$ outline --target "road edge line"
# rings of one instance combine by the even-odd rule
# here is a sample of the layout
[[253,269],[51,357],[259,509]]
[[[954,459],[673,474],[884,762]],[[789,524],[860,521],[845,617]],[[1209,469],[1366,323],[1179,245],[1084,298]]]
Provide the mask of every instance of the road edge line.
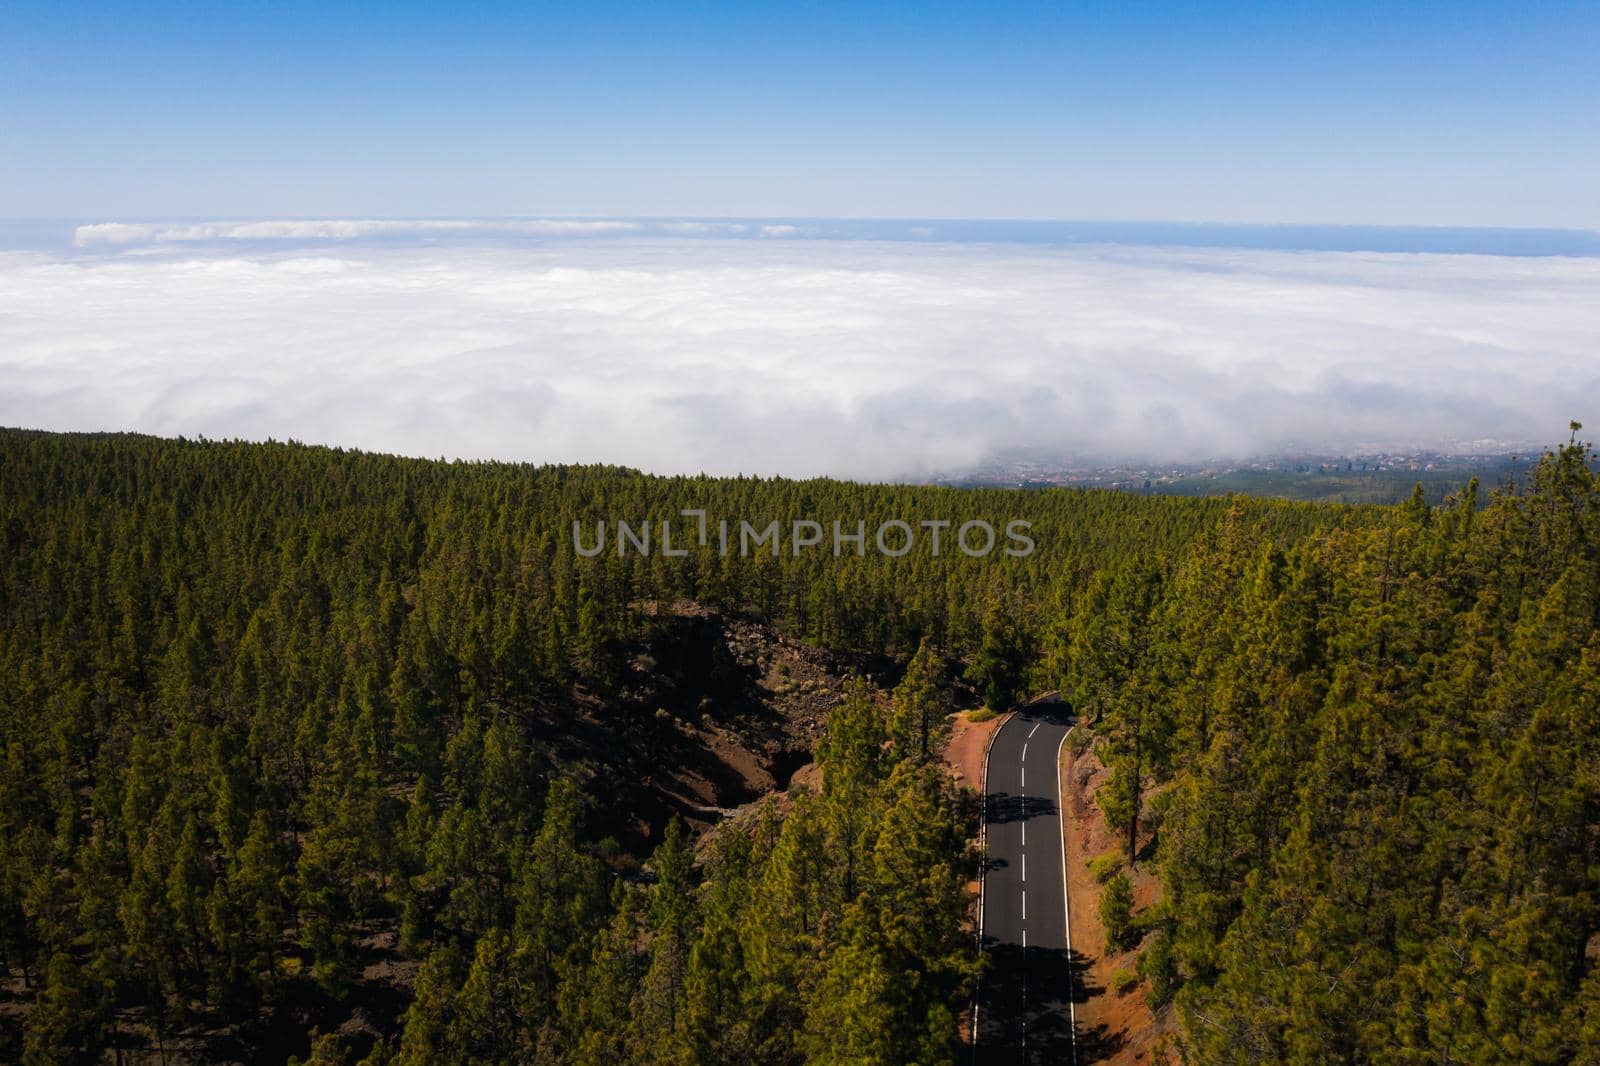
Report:
[[1077,727],[1076,721],[1063,735],[1058,747],[1055,762],[1057,780],[1056,798],[1060,808],[1059,818],[1061,841],[1063,888],[1063,905],[1067,946],[1066,966],[1068,982],[1069,1024],[1070,1028],[1073,1066],[1077,1066],[1075,1002],[1072,980],[1072,946],[1070,912],[1070,886],[1068,880],[1066,823],[1068,815],[1062,781],[1061,756],[1065,743]]

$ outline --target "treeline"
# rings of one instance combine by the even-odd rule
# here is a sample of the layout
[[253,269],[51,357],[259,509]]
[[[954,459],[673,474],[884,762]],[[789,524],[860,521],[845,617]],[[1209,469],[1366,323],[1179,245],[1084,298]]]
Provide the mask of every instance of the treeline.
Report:
[[[1135,860],[1160,873],[1161,901],[1132,918],[1151,995],[1179,1011],[1193,1062],[1600,1062],[1600,491],[1583,446],[1551,453],[1528,482],[1482,503],[1475,485],[1442,507],[1348,508],[1067,491],[1003,492],[752,479],[653,478],[615,469],[423,462],[313,448],[0,432],[0,862],[0,1058],[72,1062],[108,1051],[332,1061],[948,1061],[974,962],[961,928],[969,858],[956,801],[931,763],[945,663],[959,663],[990,704],[1058,684],[1097,731],[1112,772],[1099,797]],[[580,701],[604,708],[646,668],[639,656],[678,599],[762,619],[817,645],[913,661],[892,697],[855,686],[829,719],[819,788],[723,827],[695,853],[681,826],[636,855],[610,837],[616,825],[655,818],[550,752]],[[687,507],[735,521],[1027,520],[1038,549],[1029,556],[790,554],[576,555],[572,522],[676,520]]]
[[1098,793],[1103,811],[1125,833],[1125,849],[1160,872],[1161,901],[1133,921],[1143,944],[1139,965],[1157,1002],[1176,1000],[1189,1061],[1209,1063],[1600,1063],[1600,486],[1581,443],[1546,455],[1527,483],[1481,504],[1475,483],[1437,509],[1417,498],[1369,523],[1313,532],[1291,544],[1260,537],[1242,512],[1228,516],[1171,559],[1141,554],[1104,569],[1078,591],[1045,640],[1054,672],[1096,731],[1111,774]]
[[[940,662],[958,661],[993,705],[1048,681],[1051,627],[1109,565],[1142,550],[1163,561],[1225,528],[1260,542],[1291,543],[1321,528],[1370,524],[1380,511],[1217,501],[1143,500],[1111,493],[968,491],[816,481],[647,477],[622,470],[428,462],[312,448],[1,431],[0,460],[0,964],[7,975],[0,1056],[46,1062],[91,1058],[110,1048],[268,1060],[300,1055],[422,1061],[946,1061],[973,960],[960,930],[967,862],[954,800],[928,760]],[[662,813],[617,808],[626,801],[550,751],[579,705],[604,707],[646,668],[639,654],[678,599],[757,617],[823,647],[923,659],[893,701],[856,688],[830,720],[818,791],[724,832],[695,863],[681,828],[637,855],[610,838],[616,826]],[[862,520],[1030,521],[1037,550],[1028,556],[782,554],[578,557],[570,542],[573,521],[680,519],[685,507],[737,521]],[[643,725],[621,718],[606,726],[622,735]]]

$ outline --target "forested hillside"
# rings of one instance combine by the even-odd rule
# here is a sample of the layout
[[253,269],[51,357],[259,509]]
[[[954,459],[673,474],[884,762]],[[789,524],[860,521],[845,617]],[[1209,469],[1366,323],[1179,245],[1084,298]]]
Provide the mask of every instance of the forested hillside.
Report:
[[[1160,869],[1162,900],[1134,917],[1151,994],[1182,1014],[1193,1061],[1597,1062],[1595,947],[1600,815],[1600,491],[1579,446],[1548,458],[1533,481],[1480,507],[1474,489],[1443,507],[1351,508],[1230,499],[1144,498],[1108,492],[967,490],[754,479],[653,478],[618,469],[426,462],[315,448],[0,432],[0,960],[0,1057],[52,1062],[102,1055],[378,1062],[950,1062],[978,961],[963,927],[972,862],[962,804],[931,756],[946,686],[959,676],[993,706],[1059,686],[1099,734],[1113,773],[1100,798],[1140,862]],[[647,762],[670,760],[679,689],[698,714],[765,696],[730,655],[668,664],[687,610],[760,625],[860,668],[835,692],[815,754],[821,782],[742,812],[695,845]],[[688,507],[735,521],[1027,520],[1038,549],[1028,556],[803,552],[577,553],[573,522],[674,520]]]
[[[942,1060],[949,1056],[974,959],[961,929],[970,861],[955,799],[929,762],[923,726],[949,663],[971,662],[971,679],[998,705],[1039,677],[1037,645],[1053,605],[1099,564],[1142,545],[1173,551],[1230,513],[1221,502],[1150,502],[1112,494],[987,492],[746,479],[650,478],[618,470],[424,462],[311,448],[4,432],[0,473],[0,719],[6,740],[0,790],[0,953],[8,972],[4,1053],[50,1062],[105,1048],[244,1058],[306,1054],[311,1029],[342,1030],[318,1050],[408,1061],[655,1061]],[[924,643],[930,649],[897,700],[858,684],[832,713],[820,751],[821,790],[718,840],[707,863],[693,865],[681,831],[629,842],[627,827],[668,825],[668,806],[626,779],[668,770],[658,714],[639,694],[661,688],[659,651],[681,600],[762,621],[821,647],[906,661]],[[576,554],[571,523],[677,517],[683,507],[730,519],[953,520],[1031,520],[1038,550],[1029,557],[804,553]],[[575,766],[563,753],[578,730],[598,734],[590,752],[634,744],[654,751],[658,766]],[[1251,514],[1283,536],[1347,515],[1271,504]]]
[[1157,558],[1132,559],[1096,575],[1048,641],[1079,712],[1095,723],[1111,772],[1099,802],[1141,860],[1159,870],[1163,897],[1134,923],[1144,942],[1140,966],[1158,1003],[1176,997],[1193,1062],[1600,1063],[1600,489],[1582,444],[1546,457],[1529,484],[1479,510],[1476,484],[1435,510],[1416,500],[1365,526],[1319,531],[1288,547],[1256,535],[1242,515],[1210,529],[1172,566]]

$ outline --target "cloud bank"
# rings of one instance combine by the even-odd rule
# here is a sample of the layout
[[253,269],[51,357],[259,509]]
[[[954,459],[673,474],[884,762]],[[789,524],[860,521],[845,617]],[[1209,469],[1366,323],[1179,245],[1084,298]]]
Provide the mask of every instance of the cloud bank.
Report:
[[119,245],[143,243],[230,241],[333,241],[376,237],[483,236],[589,236],[630,232],[640,229],[640,223],[617,220],[534,219],[530,220],[423,220],[355,219],[351,220],[277,220],[246,222],[164,223],[99,223],[76,226],[73,242],[81,248],[101,244]]
[[0,253],[0,424],[64,430],[131,430],[168,435],[293,439],[426,456],[621,463],[653,471],[903,478],[959,471],[1004,450],[1060,457],[1177,459],[1375,445],[1449,446],[1474,440],[1547,441],[1563,435],[1568,418],[1600,420],[1600,259],[1349,253],[651,238],[490,247],[360,246],[212,249],[184,244],[253,225],[310,227],[285,235],[315,242],[340,223],[204,223],[208,237],[162,237],[91,227],[88,253]]

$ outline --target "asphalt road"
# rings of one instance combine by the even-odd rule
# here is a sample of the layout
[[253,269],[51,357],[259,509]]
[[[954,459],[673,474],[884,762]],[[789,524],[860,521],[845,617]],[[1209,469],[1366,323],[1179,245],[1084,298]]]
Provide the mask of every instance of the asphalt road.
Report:
[[1058,802],[1058,752],[1071,723],[1062,706],[1039,705],[1018,710],[1000,727],[989,750],[985,786],[986,842],[982,913],[983,943],[991,965],[977,997],[978,1022],[973,1061],[980,1063],[1077,1063],[1073,1002],[1079,988],[1070,946],[1064,875],[1062,826]]

